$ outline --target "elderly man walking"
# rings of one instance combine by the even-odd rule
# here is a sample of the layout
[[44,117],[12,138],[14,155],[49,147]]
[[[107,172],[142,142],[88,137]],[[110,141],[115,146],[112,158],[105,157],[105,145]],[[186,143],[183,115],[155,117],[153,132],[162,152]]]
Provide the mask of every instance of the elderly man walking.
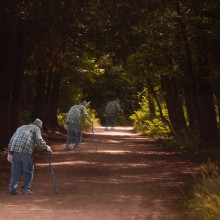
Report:
[[123,112],[123,111],[120,107],[119,103],[119,99],[118,98],[115,100],[111,101],[110,100],[106,106],[105,111],[106,121],[106,125],[105,130],[108,130],[108,127],[110,127],[112,131],[113,130],[116,124],[116,113],[119,112]]
[[23,174],[24,181],[21,192],[22,195],[32,195],[34,191],[31,191],[31,187],[33,179],[34,173],[34,163],[32,155],[34,148],[36,144],[48,152],[52,152],[51,148],[46,144],[41,135],[41,131],[43,123],[40,119],[36,119],[33,123],[26,125],[20,126],[13,135],[8,145],[8,161],[11,162],[11,177],[9,185],[9,190],[7,195],[18,195],[21,193],[16,190],[21,177]]
[[70,108],[66,116],[65,122],[67,126],[67,135],[66,150],[69,151],[70,149],[70,145],[72,144],[73,140],[74,139],[75,139],[75,143],[74,148],[75,151],[79,151],[81,150],[80,146],[82,137],[82,123],[84,118],[85,118],[92,123],[93,123],[93,121],[88,114],[86,110],[87,104],[89,104],[85,101],[84,101],[78,105],[75,105]]

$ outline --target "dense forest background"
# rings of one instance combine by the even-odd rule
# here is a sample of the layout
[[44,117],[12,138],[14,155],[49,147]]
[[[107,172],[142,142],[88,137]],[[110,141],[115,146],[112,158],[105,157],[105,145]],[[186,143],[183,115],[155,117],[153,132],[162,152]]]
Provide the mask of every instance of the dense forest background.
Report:
[[84,100],[90,101],[90,108],[94,109],[97,117],[103,122],[103,113],[104,107],[108,101],[118,97],[127,119],[132,119],[135,126],[146,130],[151,126],[157,127],[161,123],[167,126],[169,133],[174,136],[183,131],[188,135],[199,135],[201,148],[219,145],[220,91],[220,1],[208,0],[195,1],[181,0],[168,1],[164,0],[82,0],[0,0],[0,107],[0,149],[3,150],[7,145],[11,135],[21,123],[33,120],[38,116],[47,126],[54,127],[58,126],[58,113],[67,112],[70,106]]

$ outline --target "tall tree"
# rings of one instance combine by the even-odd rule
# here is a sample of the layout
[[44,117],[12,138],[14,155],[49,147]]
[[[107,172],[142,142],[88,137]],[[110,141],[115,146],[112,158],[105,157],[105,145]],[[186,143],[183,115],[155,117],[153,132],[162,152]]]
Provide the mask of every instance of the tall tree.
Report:
[[17,40],[13,54],[13,59],[14,67],[12,80],[11,87],[11,126],[10,133],[13,133],[20,124],[21,117],[20,112],[21,114],[21,104],[24,79],[24,51],[25,45],[24,47],[25,39],[25,30],[24,23],[21,19],[19,22],[16,38]]
[[176,19],[178,23],[178,30],[180,34],[182,43],[184,47],[185,55],[183,65],[183,69],[185,74],[184,81],[184,85],[185,97],[187,112],[188,113],[189,125],[191,128],[196,127],[198,126],[199,120],[199,113],[198,99],[197,90],[197,84],[195,79],[195,75],[193,69],[193,67],[192,54],[188,37],[187,30],[185,23],[183,21],[183,15],[180,8],[180,4],[179,0],[175,0],[175,4],[176,12],[177,16]]
[[177,78],[176,80],[173,76],[171,79],[167,76],[163,76],[161,80],[162,87],[165,95],[165,99],[167,107],[170,120],[175,131],[178,131],[182,130],[186,128],[186,122],[183,110],[183,102],[180,97],[179,91],[177,88]]
[[1,31],[0,38],[0,46],[1,50],[0,55],[0,103],[1,107],[0,114],[0,131],[1,135],[0,144],[0,150],[7,146],[10,134],[10,112],[11,108],[10,104],[11,96],[11,83],[13,68],[14,63],[12,63],[12,58],[14,43],[15,30],[15,26],[16,20],[13,14],[14,12],[14,7],[11,1],[1,1],[0,22],[0,27]]

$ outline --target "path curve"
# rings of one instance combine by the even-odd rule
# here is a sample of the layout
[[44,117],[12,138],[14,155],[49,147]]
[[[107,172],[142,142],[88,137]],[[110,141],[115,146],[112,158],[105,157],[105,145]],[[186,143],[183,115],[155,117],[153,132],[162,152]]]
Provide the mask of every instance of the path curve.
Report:
[[0,219],[10,220],[14,219],[19,220],[23,220],[27,219],[36,220],[40,219],[45,220],[189,220],[176,207],[180,190],[191,176],[193,170],[188,161],[184,160],[178,154],[162,151],[160,147],[155,141],[139,135],[132,133],[132,128],[117,128],[113,131],[106,131],[101,127],[94,128],[96,143],[91,132],[84,134],[82,142],[82,152],[65,152],[65,134],[53,132],[46,137],[53,150],[52,161],[55,178],[58,189],[58,195],[55,194],[48,164],[48,158],[46,153],[38,149],[35,153],[35,174],[32,188],[35,192],[35,196],[6,196],[5,193],[9,179],[10,172],[7,166],[7,173],[1,174],[2,179],[0,187]]

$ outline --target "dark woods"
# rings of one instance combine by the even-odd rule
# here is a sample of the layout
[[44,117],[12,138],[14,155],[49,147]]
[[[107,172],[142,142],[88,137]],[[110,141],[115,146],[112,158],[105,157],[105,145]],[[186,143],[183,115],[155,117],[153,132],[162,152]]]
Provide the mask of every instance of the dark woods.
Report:
[[138,95],[145,87],[149,93],[149,103],[152,115],[154,115],[155,106],[165,102],[168,114],[168,119],[164,118],[161,110],[161,119],[169,125],[174,134],[184,129],[190,132],[197,130],[201,138],[201,146],[214,145],[219,144],[220,90],[220,1],[201,1],[197,2],[176,0],[172,1],[155,0],[149,1],[116,0],[110,1],[88,0],[84,1],[74,0],[51,1],[17,0],[1,0],[0,11],[0,109],[0,148],[2,149],[7,146],[10,136],[21,123],[29,122],[38,117],[48,126],[58,126],[57,111],[64,112],[75,102],[81,99],[88,99],[91,103],[91,107],[96,109],[99,118],[102,114],[102,110],[108,100],[115,96],[119,97],[125,108],[125,113],[129,116],[139,107],[139,100]]

